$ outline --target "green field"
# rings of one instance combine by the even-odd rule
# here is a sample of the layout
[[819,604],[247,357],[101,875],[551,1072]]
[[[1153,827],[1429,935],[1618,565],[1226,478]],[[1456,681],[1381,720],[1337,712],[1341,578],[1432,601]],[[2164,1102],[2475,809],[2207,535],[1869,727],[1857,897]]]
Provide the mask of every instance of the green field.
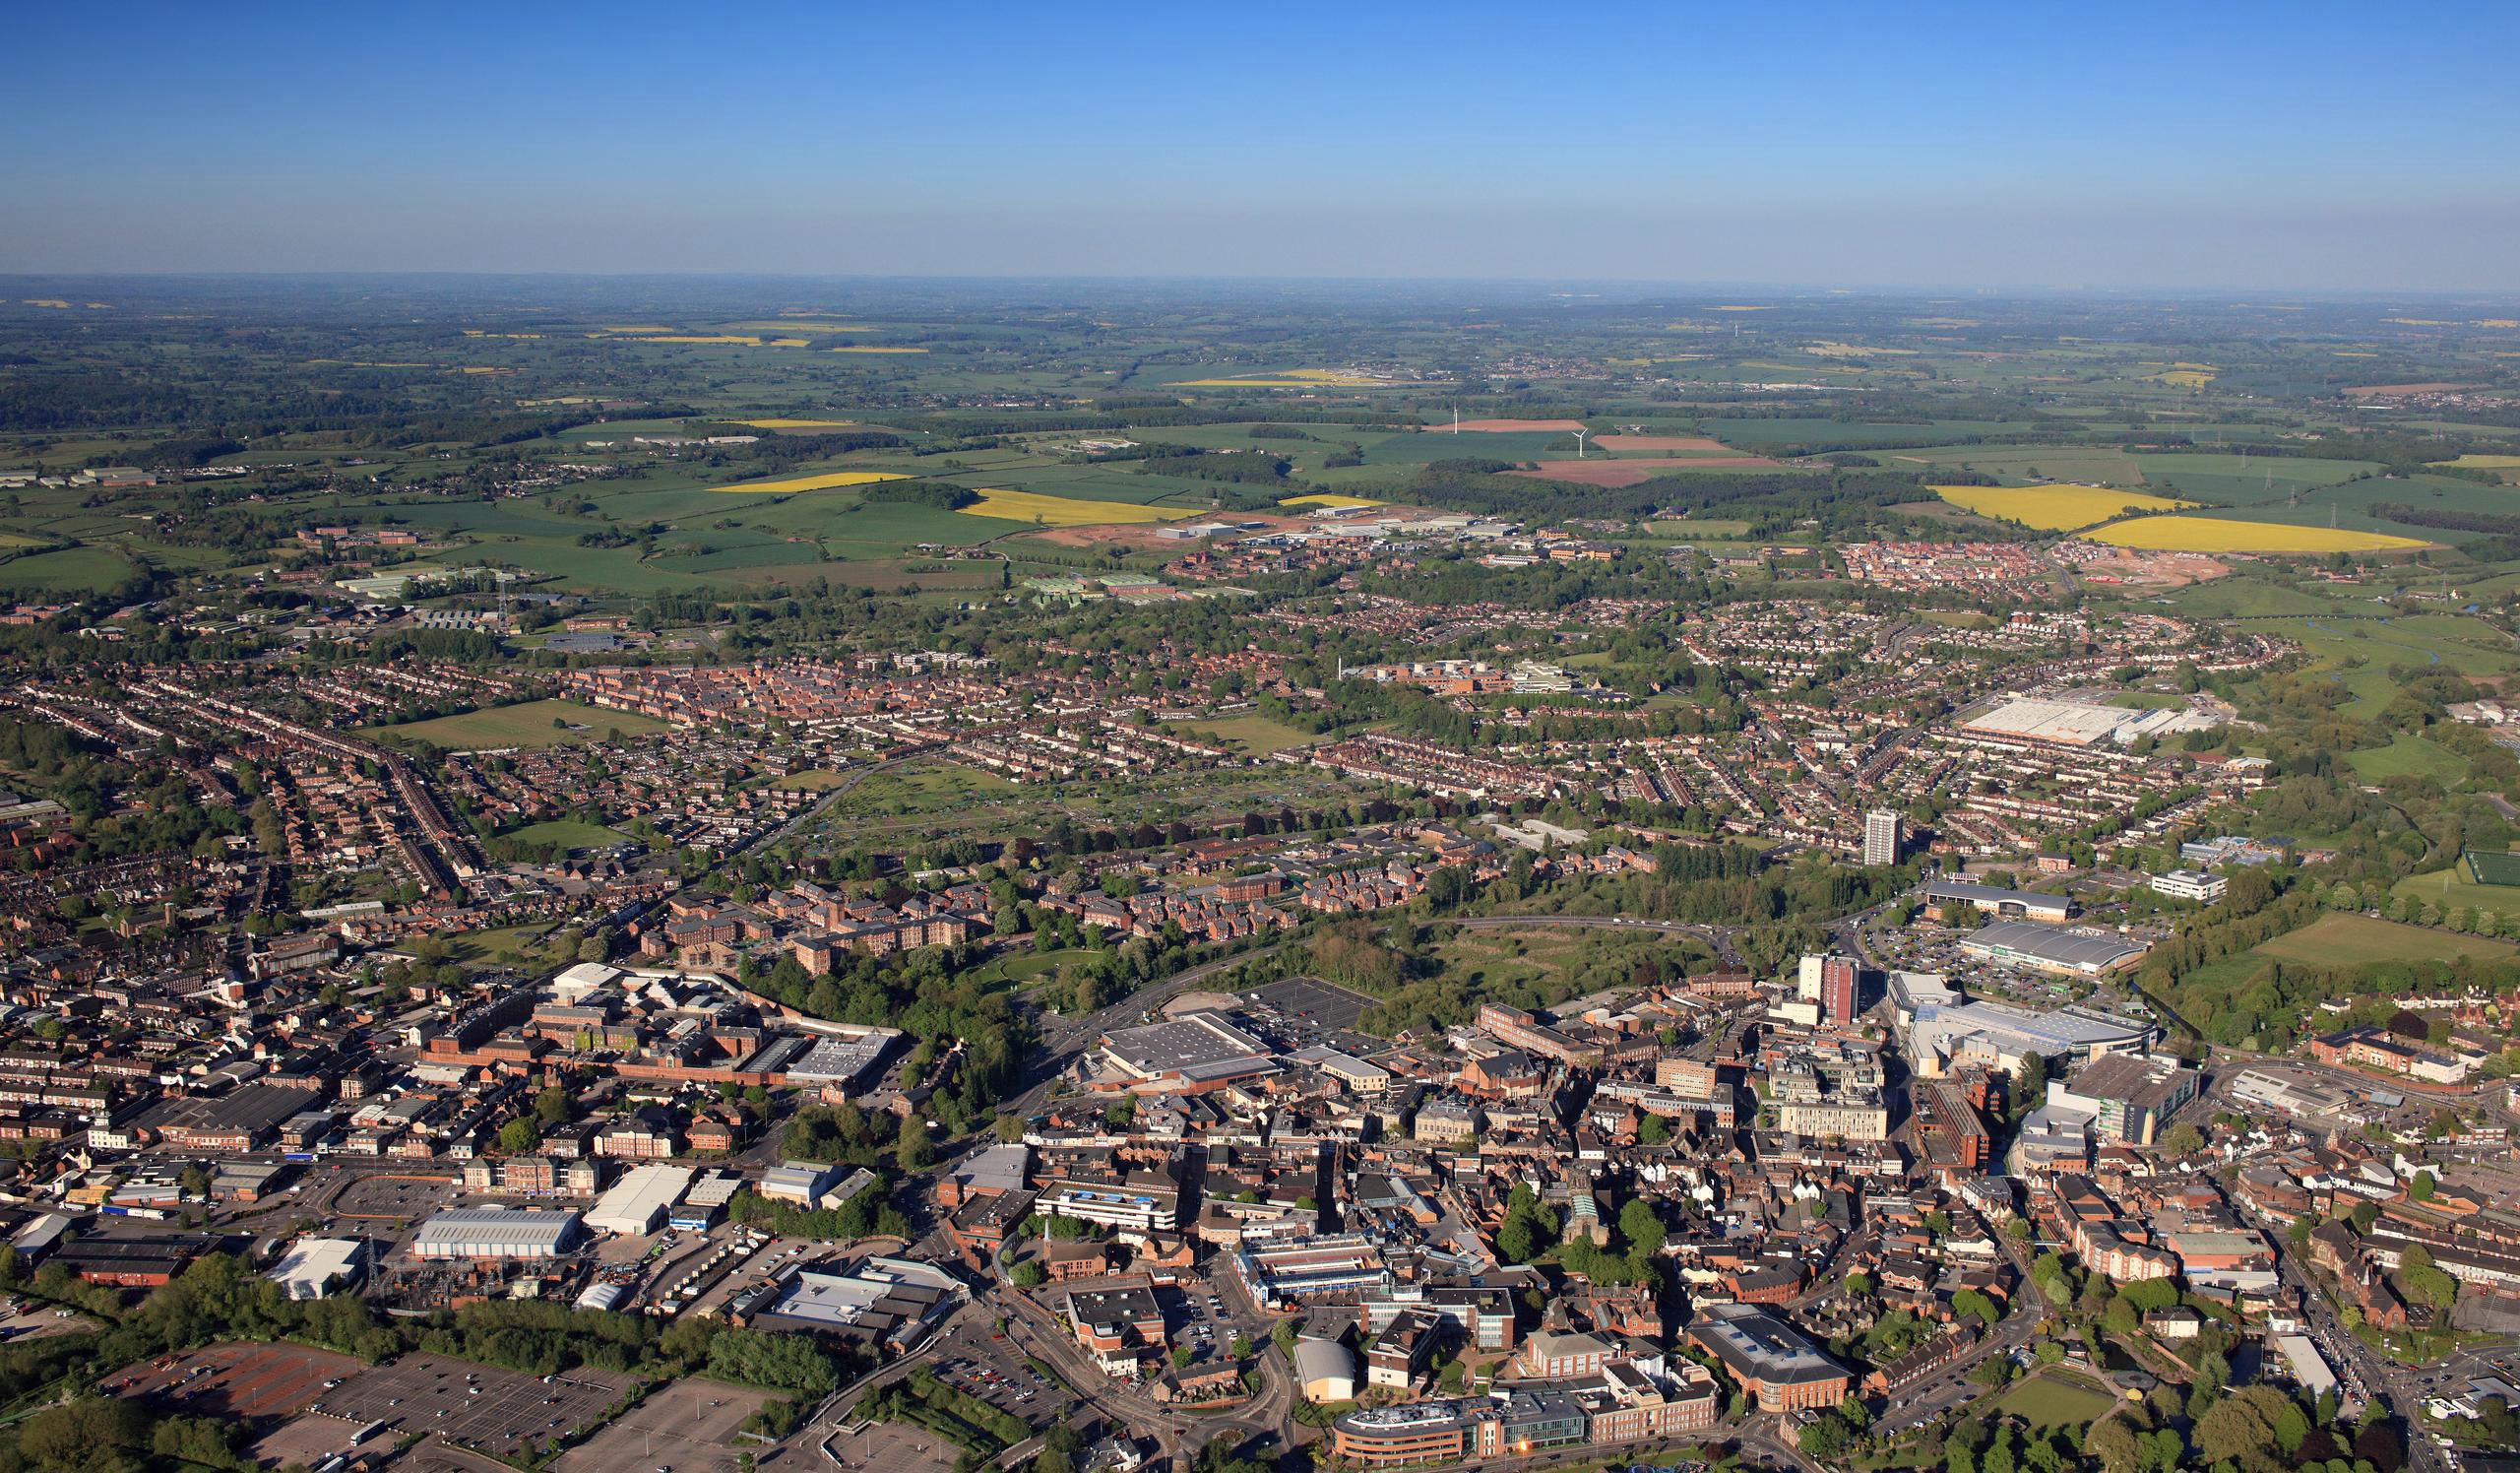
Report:
[[2147,484],[2143,468],[2136,457],[2113,446],[2057,445],[1958,445],[1896,451],[1879,457],[1891,465],[1904,467],[1923,463],[1976,470],[2009,484],[2059,481],[2132,488]]
[[611,828],[576,819],[556,819],[532,824],[509,832],[502,837],[543,849],[556,845],[573,850],[595,849],[619,842],[627,836]]
[[1458,435],[1429,433],[1393,435],[1365,448],[1363,457],[1367,466],[1422,465],[1440,461],[1461,460],[1531,461],[1574,457],[1578,442],[1572,433],[1544,432],[1489,432]]
[[2133,457],[2150,487],[2165,494],[2174,490],[2194,499],[2226,505],[2246,505],[2283,497],[2297,490],[2327,486],[2380,469],[2376,462],[2283,456],[2250,456],[2234,453],[2176,453],[2145,452]]
[[545,921],[512,927],[459,933],[448,937],[455,957],[462,964],[478,967],[497,965],[501,957],[510,956],[531,960],[539,955],[541,942],[557,928],[557,923]]
[[2465,778],[2469,767],[2464,758],[2420,736],[2399,732],[2387,746],[2356,750],[2345,754],[2348,763],[2360,777],[2375,782],[2406,776],[2429,778],[2448,786]]
[[1996,1411],[2019,1415],[2035,1429],[2087,1424],[2110,1409],[2116,1398],[2101,1385],[2081,1376],[2051,1369],[2024,1379],[1995,1400]]
[[112,588],[133,576],[138,569],[129,558],[110,548],[99,546],[77,546],[54,551],[31,553],[0,562],[0,590],[23,595],[77,594]]
[[988,771],[939,761],[871,773],[846,795],[842,804],[851,811],[904,813],[934,810],[939,803],[950,806],[977,798],[1015,795],[1021,786]]
[[2498,675],[2520,671],[2520,652],[2509,636],[2484,619],[2458,613],[2389,618],[2366,615],[2287,617],[2264,621],[2252,626],[2296,640],[2314,658],[2307,670],[2315,676],[2337,681],[2354,693],[2356,700],[2344,708],[2346,714],[2367,720],[2396,695],[2397,682],[2388,672],[2392,666],[2477,676]]
[[[2393,962],[2415,962],[2469,957],[2506,959],[2520,954],[2520,945],[2352,914],[2328,914],[2300,929],[2273,938],[2251,949],[2256,954],[2282,961],[2325,967],[2349,967]],[[2438,901],[2431,888],[2418,890],[2426,900]],[[2416,886],[2411,879],[2402,886]]]
[[633,736],[665,730],[667,724],[635,714],[606,710],[567,700],[540,700],[390,727],[362,729],[360,734],[373,739],[403,738],[429,742],[446,749],[465,750],[545,746],[599,737],[614,730]]
[[1090,948],[1079,947],[1042,952],[1021,952],[995,957],[969,976],[983,989],[1007,986],[1028,986],[1048,978],[1061,965],[1086,962],[1101,954]]
[[1194,736],[1216,741],[1254,755],[1271,753],[1285,748],[1324,739],[1312,734],[1252,713],[1224,719],[1175,723],[1173,728]]
[[2036,428],[2024,421],[1945,420],[1873,423],[1815,417],[1778,417],[1774,418],[1709,418],[1702,431],[1732,445],[1758,453],[1778,447],[1807,444],[1858,449],[1899,446],[1933,446],[1963,435],[2003,436]]
[[2428,904],[2445,914],[2462,907],[2491,911],[2501,915],[2520,913],[2520,886],[2477,883],[2469,878],[2464,863],[2407,877],[2394,884],[2390,893]]

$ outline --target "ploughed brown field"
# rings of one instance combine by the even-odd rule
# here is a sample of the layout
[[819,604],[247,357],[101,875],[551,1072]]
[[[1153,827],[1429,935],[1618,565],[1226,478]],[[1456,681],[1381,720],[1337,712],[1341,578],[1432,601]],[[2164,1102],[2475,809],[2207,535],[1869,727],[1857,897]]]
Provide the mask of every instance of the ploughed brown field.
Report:
[[1539,462],[1536,469],[1511,471],[1503,474],[1528,478],[1559,480],[1604,487],[1622,487],[1639,483],[1652,479],[1659,473],[1652,463],[1632,461],[1591,460],[1570,460]]

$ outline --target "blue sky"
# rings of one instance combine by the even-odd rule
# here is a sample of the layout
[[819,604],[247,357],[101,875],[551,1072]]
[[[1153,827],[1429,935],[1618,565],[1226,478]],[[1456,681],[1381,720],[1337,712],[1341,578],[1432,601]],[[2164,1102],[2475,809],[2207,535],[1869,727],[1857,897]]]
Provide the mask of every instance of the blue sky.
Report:
[[1440,6],[1271,4],[591,6],[504,4],[22,7],[11,16],[10,98],[0,109],[0,271],[455,270],[1481,277],[1855,285],[2520,288],[2520,92],[2500,74],[2520,32],[2520,5],[2226,4]]

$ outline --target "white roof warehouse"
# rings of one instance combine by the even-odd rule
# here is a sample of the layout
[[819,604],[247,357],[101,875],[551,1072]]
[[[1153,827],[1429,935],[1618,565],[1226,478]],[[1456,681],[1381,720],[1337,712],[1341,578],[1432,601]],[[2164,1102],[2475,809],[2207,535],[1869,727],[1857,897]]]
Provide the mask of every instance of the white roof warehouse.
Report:
[[583,1234],[578,1212],[502,1208],[453,1208],[439,1212],[424,1222],[410,1244],[412,1255],[425,1259],[557,1258],[576,1246]]

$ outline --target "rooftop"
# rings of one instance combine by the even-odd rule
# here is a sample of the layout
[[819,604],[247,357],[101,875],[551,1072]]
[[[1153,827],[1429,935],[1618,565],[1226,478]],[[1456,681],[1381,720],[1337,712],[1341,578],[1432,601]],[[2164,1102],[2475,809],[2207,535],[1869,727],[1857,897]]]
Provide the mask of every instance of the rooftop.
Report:
[[1102,1054],[1116,1065],[1141,1078],[1180,1075],[1191,1077],[1217,1077],[1270,1067],[1267,1046],[1216,1013],[1195,1011],[1182,1017],[1116,1031],[1105,1037]]

